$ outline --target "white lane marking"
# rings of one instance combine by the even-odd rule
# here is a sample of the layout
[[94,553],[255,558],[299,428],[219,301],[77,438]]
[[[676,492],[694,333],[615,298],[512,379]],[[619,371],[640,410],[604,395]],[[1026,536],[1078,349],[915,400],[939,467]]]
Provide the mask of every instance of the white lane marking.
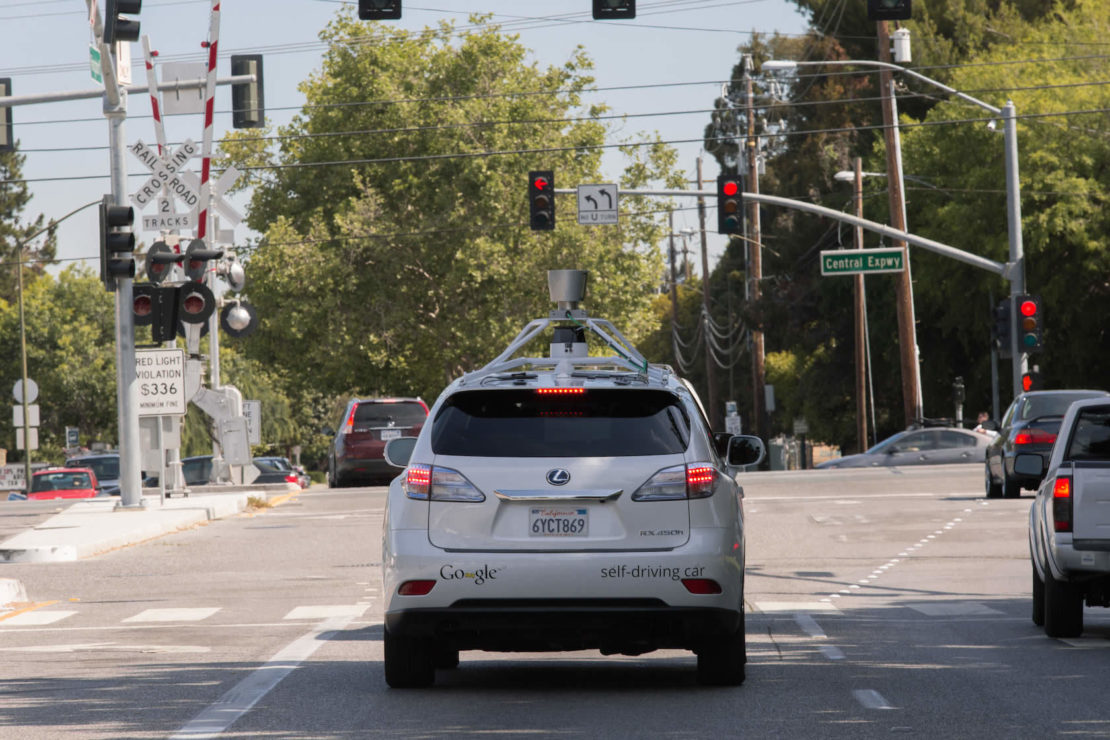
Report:
[[5,651],[14,652],[49,653],[69,653],[102,651],[171,654],[190,654],[211,652],[211,647],[191,645],[144,645],[125,643],[107,643],[84,643],[26,647],[0,648]]
[[825,612],[839,612],[839,609],[829,603],[813,602],[755,602],[754,605],[758,611],[765,613],[788,612],[808,612],[812,611]]
[[53,624],[77,613],[76,611],[32,611],[14,615],[6,619],[1,623],[4,627],[11,626],[39,626]]
[[814,619],[806,613],[796,613],[794,616],[795,621],[804,632],[811,637],[825,639],[827,635]]
[[857,701],[865,708],[870,709],[894,709],[878,691],[871,689],[857,689],[852,692]]
[[300,619],[322,619],[340,617],[361,617],[370,604],[357,604],[355,605],[325,605],[299,606],[287,613],[283,619],[287,620]]
[[831,660],[842,660],[846,657],[842,650],[834,646],[828,645],[824,645],[819,648],[821,653],[827,658]]
[[122,620],[123,623],[146,622],[196,621],[205,619],[220,611],[220,606],[210,608],[159,608],[149,609]]
[[1098,638],[1083,638],[1061,639],[1059,641],[1073,647],[1087,649],[1103,649],[1110,648],[1110,640],[1100,637]]
[[325,642],[327,633],[341,631],[353,620],[353,616],[329,618],[279,651],[266,663],[247,676],[215,702],[207,707],[172,736],[171,740],[190,738],[215,738],[230,726],[249,710],[302,662],[308,659]]
[[1000,610],[995,609],[978,602],[951,602],[949,603],[908,603],[906,606],[927,616],[970,616],[1003,614]]

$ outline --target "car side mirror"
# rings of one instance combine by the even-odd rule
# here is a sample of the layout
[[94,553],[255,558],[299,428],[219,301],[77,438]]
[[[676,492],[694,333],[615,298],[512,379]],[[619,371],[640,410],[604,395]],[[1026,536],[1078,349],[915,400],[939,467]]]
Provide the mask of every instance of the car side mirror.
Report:
[[1042,477],[1044,473],[1044,462],[1043,458],[1040,454],[1030,453],[1023,453],[1017,455],[1014,460],[1014,471],[1020,475]]
[[757,465],[763,460],[766,454],[766,447],[760,438],[749,435],[734,435],[729,438],[728,442],[726,460],[728,465],[735,466]]
[[384,457],[387,463],[395,467],[402,468],[407,466],[411,457],[417,438],[415,437],[400,437],[388,441],[385,446],[384,451]]

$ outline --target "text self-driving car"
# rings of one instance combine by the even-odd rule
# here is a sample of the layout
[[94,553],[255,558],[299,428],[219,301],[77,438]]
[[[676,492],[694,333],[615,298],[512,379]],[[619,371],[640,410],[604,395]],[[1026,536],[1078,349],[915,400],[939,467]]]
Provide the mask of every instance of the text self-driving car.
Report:
[[[576,306],[584,291],[585,272],[553,270],[548,279],[559,308],[547,318],[532,321],[499,357],[479,370],[457,379],[438,397],[419,436],[389,441],[386,458],[406,470],[390,484],[384,528],[383,558],[385,678],[392,688],[433,684],[436,669],[456,667],[460,650],[523,651],[599,650],[605,654],[636,655],[663,648],[691,650],[697,655],[697,676],[703,684],[738,685],[745,677],[743,493],[733,477],[743,465],[759,463],[765,451],[759,438],[713,434],[693,389],[665,366],[649,365],[610,322],[590,317]],[[550,329],[550,357],[517,357],[517,353]],[[598,350],[607,356],[588,356],[587,331]]]

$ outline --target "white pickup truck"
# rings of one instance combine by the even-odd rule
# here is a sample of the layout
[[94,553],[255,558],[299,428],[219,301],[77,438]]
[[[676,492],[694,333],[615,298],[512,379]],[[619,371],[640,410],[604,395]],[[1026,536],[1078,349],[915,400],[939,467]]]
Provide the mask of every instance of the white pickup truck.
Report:
[[1110,398],[1094,398],[1074,402],[1065,414],[1046,468],[1041,455],[1021,454],[1015,460],[1015,469],[1021,468],[1024,474],[1044,475],[1030,511],[1029,538],[1032,563],[1033,621],[1051,637],[1077,637],[1083,632],[1083,605],[1110,607]]

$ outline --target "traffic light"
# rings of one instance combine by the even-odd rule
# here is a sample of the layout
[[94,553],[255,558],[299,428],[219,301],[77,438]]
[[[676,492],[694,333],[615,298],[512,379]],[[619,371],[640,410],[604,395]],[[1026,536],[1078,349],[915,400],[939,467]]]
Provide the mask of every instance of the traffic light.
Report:
[[203,281],[209,260],[219,259],[223,254],[223,249],[208,249],[203,239],[193,239],[186,251],[184,263],[186,278],[191,281]]
[[635,0],[593,0],[593,18],[602,20],[609,19],[625,19],[635,18],[636,11],[635,4]]
[[401,0],[359,0],[358,5],[358,17],[363,20],[376,20],[397,19],[401,19]]
[[743,212],[743,180],[738,176],[720,175],[717,180],[717,197],[718,233],[725,234],[741,234],[743,230],[744,217]]
[[911,0],[867,0],[868,20],[873,21],[906,20],[911,18],[912,5]]
[[103,38],[104,42],[110,46],[117,41],[134,42],[138,40],[140,33],[140,24],[138,20],[125,17],[121,14],[136,15],[141,11],[141,0],[105,0],[105,13]]
[[135,274],[135,263],[130,253],[134,250],[134,235],[130,231],[134,218],[133,207],[114,205],[110,195],[104,195],[99,206],[101,277],[107,290],[115,291],[117,278],[133,278]]
[[1034,370],[1024,373],[1021,378],[1022,390],[1024,392],[1039,390],[1044,389],[1040,372]]
[[[0,108],[0,152],[15,151],[15,145],[13,131],[13,126],[12,107],[8,107]],[[11,78],[0,78],[0,98],[10,97],[12,89]]]
[[172,265],[181,263],[184,259],[184,255],[176,254],[170,246],[162,241],[157,241],[151,246],[146,255],[144,268],[147,276],[151,283],[157,285],[165,281],[172,274]]
[[1027,353],[1040,352],[1043,348],[1043,317],[1039,297],[1028,295],[1021,295],[1016,299],[1017,315],[1018,346],[1021,351]]
[[232,90],[233,128],[259,128],[264,126],[263,58],[261,54],[252,54],[248,55],[231,55],[231,70],[233,76],[252,74],[256,77],[254,82],[233,83]]
[[535,230],[553,230],[555,226],[555,200],[553,171],[529,171],[530,229]]
[[1007,297],[996,306],[994,311],[995,325],[991,336],[1000,357],[1004,359],[1012,357],[1012,347],[1013,325],[1011,300]]
[[147,283],[133,285],[133,313],[135,326],[151,326],[152,342],[162,342],[171,340],[176,336],[178,305],[178,288],[174,286],[161,286]]

